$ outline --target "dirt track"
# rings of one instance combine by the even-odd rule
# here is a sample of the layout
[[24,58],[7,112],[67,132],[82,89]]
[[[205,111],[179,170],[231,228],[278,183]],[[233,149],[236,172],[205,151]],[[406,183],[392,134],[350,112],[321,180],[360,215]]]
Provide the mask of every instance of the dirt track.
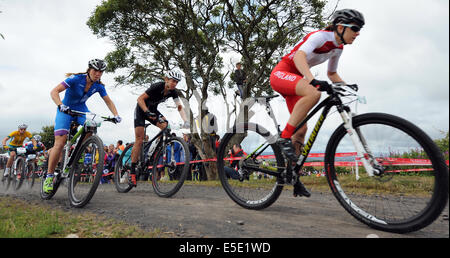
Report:
[[168,232],[174,232],[178,237],[195,238],[205,237],[226,238],[364,238],[371,234],[384,238],[449,238],[448,204],[443,214],[431,225],[420,231],[404,235],[388,233],[374,230],[356,220],[343,209],[329,192],[322,193],[314,192],[311,198],[293,198],[290,191],[284,191],[280,198],[270,207],[261,211],[246,210],[233,202],[221,187],[209,187],[184,185],[176,195],[169,199],[159,198],[153,191],[151,184],[145,183],[140,183],[137,188],[125,194],[118,193],[113,184],[100,185],[94,197],[84,209],[75,209],[69,207],[66,187],[61,187],[52,200],[44,201],[40,199],[38,190],[39,184],[35,185],[31,192],[22,189],[15,193],[10,191],[6,193],[0,184],[0,196],[10,195],[34,203],[47,205],[76,213],[81,213],[87,211],[135,224],[145,229],[160,228]]

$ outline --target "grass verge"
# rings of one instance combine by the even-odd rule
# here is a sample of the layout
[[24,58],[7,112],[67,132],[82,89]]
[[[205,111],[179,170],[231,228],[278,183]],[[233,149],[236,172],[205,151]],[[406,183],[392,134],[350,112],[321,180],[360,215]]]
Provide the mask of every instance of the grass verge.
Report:
[[19,199],[8,197],[0,197],[0,238],[63,238],[69,236],[83,238],[163,238],[174,237],[174,235],[169,233],[165,233],[158,229],[148,232],[134,226],[118,221],[102,217],[94,214],[84,213],[81,215],[77,215],[57,209],[52,209],[47,206],[42,206],[26,202]]

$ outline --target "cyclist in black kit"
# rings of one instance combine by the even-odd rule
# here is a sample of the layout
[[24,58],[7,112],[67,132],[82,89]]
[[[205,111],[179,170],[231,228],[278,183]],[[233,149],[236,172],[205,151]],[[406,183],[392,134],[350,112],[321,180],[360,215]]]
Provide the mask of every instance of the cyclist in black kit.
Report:
[[177,93],[175,89],[178,83],[182,79],[182,75],[176,71],[170,71],[165,78],[163,82],[152,84],[137,100],[137,105],[135,109],[134,119],[135,135],[135,143],[132,150],[131,159],[132,161],[129,181],[131,185],[135,187],[137,185],[136,180],[136,171],[135,171],[145,134],[145,121],[148,121],[162,130],[167,127],[167,123],[161,123],[159,120],[160,117],[165,120],[167,119],[157,110],[158,105],[171,97],[173,99],[184,122],[184,127],[188,127],[189,125],[185,112]]

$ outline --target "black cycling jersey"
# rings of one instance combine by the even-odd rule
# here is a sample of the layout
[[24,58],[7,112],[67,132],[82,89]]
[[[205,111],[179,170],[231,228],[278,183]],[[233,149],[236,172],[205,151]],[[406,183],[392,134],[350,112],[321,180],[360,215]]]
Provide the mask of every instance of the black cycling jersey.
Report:
[[166,82],[159,82],[161,83],[156,83],[151,85],[145,92],[149,97],[145,102],[147,107],[149,108],[152,106],[156,107],[161,103],[165,101],[169,98],[171,97],[175,100],[179,97],[177,92],[175,91],[177,90],[170,90],[167,95],[164,95],[165,83]]
[[[164,116],[157,110],[157,106],[171,97],[175,100],[179,97],[176,90],[170,90],[167,95],[164,95],[165,82],[156,83],[152,85],[144,92],[150,97],[144,101],[149,111],[156,114],[158,118],[158,116]],[[150,120],[144,113],[138,103],[135,109],[134,120],[134,124],[135,128],[138,127],[144,126],[146,120],[150,122],[155,125],[157,120]]]

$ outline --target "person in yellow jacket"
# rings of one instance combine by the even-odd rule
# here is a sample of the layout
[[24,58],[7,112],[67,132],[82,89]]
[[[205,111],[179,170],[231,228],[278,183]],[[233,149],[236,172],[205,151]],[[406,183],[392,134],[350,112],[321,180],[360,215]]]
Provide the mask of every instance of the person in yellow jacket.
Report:
[[[37,142],[32,138],[32,134],[26,130],[29,127],[25,124],[22,124],[18,126],[18,130],[13,132],[3,139],[2,143],[3,149],[8,150],[10,156],[7,162],[5,171],[3,176],[3,180],[4,179],[8,176],[17,152],[17,148],[22,147],[23,143],[27,138],[31,140],[33,144],[34,148],[32,149],[36,150],[37,148]],[[6,144],[9,139],[10,141],[8,145],[6,145]]]

